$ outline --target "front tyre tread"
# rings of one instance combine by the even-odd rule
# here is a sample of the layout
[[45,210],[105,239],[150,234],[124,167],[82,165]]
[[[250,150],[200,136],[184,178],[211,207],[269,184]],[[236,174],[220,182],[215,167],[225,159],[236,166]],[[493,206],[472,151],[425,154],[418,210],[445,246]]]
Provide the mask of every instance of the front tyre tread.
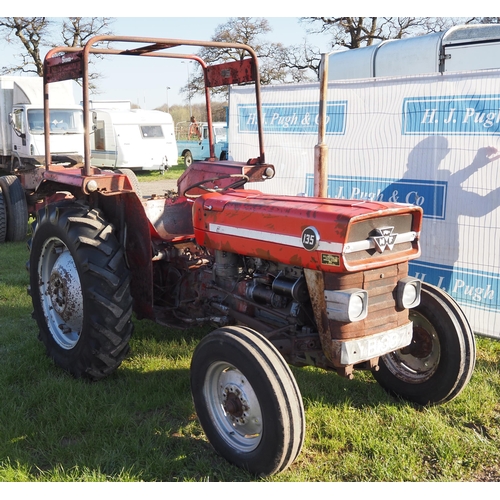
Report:
[[[428,359],[433,360],[428,371],[422,364],[422,372],[413,370],[412,358],[418,367],[420,354],[410,358],[402,349],[382,356],[379,361],[379,370],[373,373],[374,377],[385,390],[395,396],[422,405],[436,405],[450,401],[459,395],[467,385],[474,370],[476,355],[475,338],[467,318],[455,300],[445,292],[437,287],[423,282],[421,301],[420,305],[410,311],[410,318],[413,317],[417,323],[428,324],[429,328],[422,328],[424,333],[435,334],[432,345],[432,352],[428,353]],[[415,351],[419,351],[418,342]],[[409,361],[406,365],[405,355]]]
[[[216,451],[230,462],[258,476],[266,476],[283,471],[294,461],[302,448],[305,431],[305,417],[301,395],[292,373],[275,347],[263,335],[244,327],[222,327],[207,335],[198,345],[193,356],[191,366],[191,388],[198,417],[208,439]],[[229,411],[225,401],[225,394],[230,394],[241,390],[241,400],[250,402],[245,406],[247,414],[243,423],[237,421],[241,413]],[[261,421],[261,427],[254,428],[249,423],[253,418],[255,422]]]

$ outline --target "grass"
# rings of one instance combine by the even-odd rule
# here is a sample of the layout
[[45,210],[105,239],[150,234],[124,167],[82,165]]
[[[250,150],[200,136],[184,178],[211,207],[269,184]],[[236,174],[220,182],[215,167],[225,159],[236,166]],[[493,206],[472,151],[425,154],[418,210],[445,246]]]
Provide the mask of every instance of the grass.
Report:
[[264,480],[257,480],[218,457],[205,438],[195,415],[189,388],[189,364],[193,349],[207,329],[195,329],[183,332],[162,327],[148,321],[135,321],[136,328],[131,343],[131,355],[112,376],[98,383],[90,383],[72,378],[53,365],[37,338],[37,328],[30,314],[32,309],[27,293],[28,275],[25,269],[28,252],[25,244],[5,243],[0,248],[0,482],[120,482],[137,481],[204,482],[208,481],[319,482],[397,482],[500,481],[500,342],[491,339],[479,338],[477,367],[470,383],[460,397],[445,405],[425,409],[394,400],[385,393],[368,373],[360,373],[351,381],[315,368],[293,369],[303,396],[307,422],[306,443],[296,462],[284,473]]
[[153,171],[136,171],[135,173],[139,181],[140,182],[144,182],[161,181],[167,179],[178,179],[185,170],[185,166],[182,158],[179,158],[179,164],[171,167],[166,171],[162,174],[159,170]]

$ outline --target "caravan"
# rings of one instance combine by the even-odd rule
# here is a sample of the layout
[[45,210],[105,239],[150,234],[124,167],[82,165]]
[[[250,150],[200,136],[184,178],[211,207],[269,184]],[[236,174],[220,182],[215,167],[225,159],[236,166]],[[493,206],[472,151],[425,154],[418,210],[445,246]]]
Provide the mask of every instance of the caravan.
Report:
[[115,169],[126,168],[133,170],[158,170],[163,172],[172,166],[177,164],[178,159],[173,120],[169,113],[153,110],[132,109],[130,101],[92,101],[92,111],[93,131],[91,143],[91,152],[94,165]]

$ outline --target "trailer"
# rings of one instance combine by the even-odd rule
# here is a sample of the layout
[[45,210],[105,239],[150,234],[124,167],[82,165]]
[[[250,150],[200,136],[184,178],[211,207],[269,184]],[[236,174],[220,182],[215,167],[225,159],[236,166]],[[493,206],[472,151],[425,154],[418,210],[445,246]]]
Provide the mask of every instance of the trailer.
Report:
[[441,32],[415,37],[394,40],[385,40],[378,44],[351,50],[334,51],[328,55],[328,80],[339,80],[396,76],[402,76],[490,69],[498,68],[498,59],[500,52],[500,26],[496,24],[489,25],[460,25]]
[[[387,42],[378,46],[333,53],[323,57],[323,73],[336,78],[325,83],[326,97],[321,98],[321,83],[268,86],[262,89],[262,105],[268,157],[275,166],[278,174],[262,188],[274,193],[313,195],[315,178],[311,166],[317,153],[328,159],[327,175],[324,180],[329,198],[404,202],[422,206],[424,213],[421,257],[410,263],[410,274],[447,291],[463,308],[477,334],[500,339],[500,255],[497,248],[500,235],[500,98],[498,91],[500,84],[500,25],[456,27],[443,33]],[[246,159],[256,139],[255,108],[247,98],[252,89],[234,86],[230,90],[230,153],[237,159]],[[323,142],[319,139],[318,120],[321,104],[325,109],[327,120]]]
[[91,145],[91,152],[95,165],[102,167],[116,169],[128,168],[135,171],[158,170],[162,172],[177,164],[178,159],[173,120],[170,114],[156,110],[132,109],[130,101],[92,101],[92,111],[93,131]]

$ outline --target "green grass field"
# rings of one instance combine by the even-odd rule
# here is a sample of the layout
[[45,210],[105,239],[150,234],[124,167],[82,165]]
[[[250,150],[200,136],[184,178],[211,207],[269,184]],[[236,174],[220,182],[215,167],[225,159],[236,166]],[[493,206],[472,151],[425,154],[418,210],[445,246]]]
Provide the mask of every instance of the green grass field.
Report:
[[171,167],[165,172],[163,174],[159,171],[137,171],[135,172],[139,182],[145,182],[160,181],[168,179],[178,179],[185,170],[185,166],[182,158],[179,158],[179,164]]
[[130,355],[115,374],[100,382],[92,383],[74,379],[59,369],[46,357],[43,344],[37,340],[37,328],[31,316],[31,302],[27,294],[28,276],[25,266],[28,256],[26,243],[5,243],[0,248],[0,481],[83,482],[163,481],[178,482],[230,481],[303,482],[399,482],[500,481],[500,342],[488,339],[478,339],[478,361],[471,382],[457,399],[440,407],[421,408],[392,399],[378,385],[369,373],[360,373],[351,381],[315,368],[293,369],[303,396],[306,413],[307,431],[304,448],[295,463],[282,474],[259,481],[231,465],[215,453],[206,439],[195,415],[189,388],[189,367],[191,354],[197,342],[207,330],[176,331],[145,321],[136,321]]

